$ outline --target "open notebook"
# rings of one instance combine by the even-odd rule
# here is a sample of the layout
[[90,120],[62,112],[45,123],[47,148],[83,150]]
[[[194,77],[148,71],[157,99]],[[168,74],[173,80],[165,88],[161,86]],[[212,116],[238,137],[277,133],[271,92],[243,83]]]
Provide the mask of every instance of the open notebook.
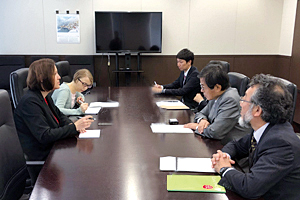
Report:
[[179,157],[167,156],[165,157],[160,157],[160,170],[163,171],[176,171],[195,172],[199,172],[216,173],[216,172],[211,166],[211,159],[209,158],[199,158],[183,157]]

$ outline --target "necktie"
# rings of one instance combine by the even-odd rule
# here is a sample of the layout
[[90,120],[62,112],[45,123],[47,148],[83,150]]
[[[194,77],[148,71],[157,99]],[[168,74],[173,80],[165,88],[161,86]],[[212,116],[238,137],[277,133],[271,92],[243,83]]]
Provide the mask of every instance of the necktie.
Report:
[[186,76],[184,74],[183,85],[184,85],[186,80]]
[[253,165],[253,159],[255,150],[257,146],[257,142],[253,134],[251,140],[251,145],[249,151],[249,170]]

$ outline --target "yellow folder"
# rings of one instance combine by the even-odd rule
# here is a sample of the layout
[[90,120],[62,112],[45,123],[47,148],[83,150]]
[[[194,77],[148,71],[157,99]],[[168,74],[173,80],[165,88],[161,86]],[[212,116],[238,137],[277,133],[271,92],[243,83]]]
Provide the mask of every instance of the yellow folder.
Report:
[[208,192],[225,193],[226,191],[224,187],[219,185],[218,184],[221,178],[220,176],[212,175],[178,175],[172,174],[174,175],[167,175],[167,190],[170,191],[175,191],[196,192]]

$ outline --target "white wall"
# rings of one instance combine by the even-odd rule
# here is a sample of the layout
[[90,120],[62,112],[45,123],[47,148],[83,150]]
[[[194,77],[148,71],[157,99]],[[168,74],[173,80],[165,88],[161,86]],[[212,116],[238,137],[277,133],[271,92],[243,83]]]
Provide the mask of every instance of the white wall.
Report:
[[[75,54],[90,55],[95,54],[94,29],[94,11],[163,11],[163,38],[162,55],[174,55],[181,49],[185,47],[189,48],[197,55],[212,55],[221,54],[225,55],[242,54],[270,54],[291,55],[297,0],[175,0],[83,0],[0,0],[0,54],[47,54],[60,55]],[[56,44],[56,10],[63,14],[67,9],[72,13],[79,9],[80,13],[81,44]]]
[[292,53],[293,38],[294,34],[295,19],[297,7],[297,1],[295,0],[284,0],[281,29],[280,39],[279,54],[281,55],[285,55],[290,56]]

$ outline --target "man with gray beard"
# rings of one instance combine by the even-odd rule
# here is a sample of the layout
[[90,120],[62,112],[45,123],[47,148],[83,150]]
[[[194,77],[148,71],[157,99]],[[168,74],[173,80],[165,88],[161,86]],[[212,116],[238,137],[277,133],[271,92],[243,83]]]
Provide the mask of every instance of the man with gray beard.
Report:
[[[257,198],[261,197],[274,200],[279,199],[284,199],[289,200],[300,199],[300,192],[299,188],[300,182],[300,141],[293,130],[293,128],[288,121],[292,112],[292,96],[281,81],[269,75],[260,74],[253,77],[250,83],[250,87],[246,92],[245,96],[241,98],[240,102],[241,108],[241,116],[239,120],[240,125],[245,126],[251,126],[255,132],[245,136],[239,140],[228,143],[222,150],[218,150],[212,157],[212,166],[222,177],[219,183],[227,189],[231,190],[246,198]],[[248,157],[249,163],[249,173],[245,173],[235,170],[231,165],[235,163],[234,159],[239,159]]]

